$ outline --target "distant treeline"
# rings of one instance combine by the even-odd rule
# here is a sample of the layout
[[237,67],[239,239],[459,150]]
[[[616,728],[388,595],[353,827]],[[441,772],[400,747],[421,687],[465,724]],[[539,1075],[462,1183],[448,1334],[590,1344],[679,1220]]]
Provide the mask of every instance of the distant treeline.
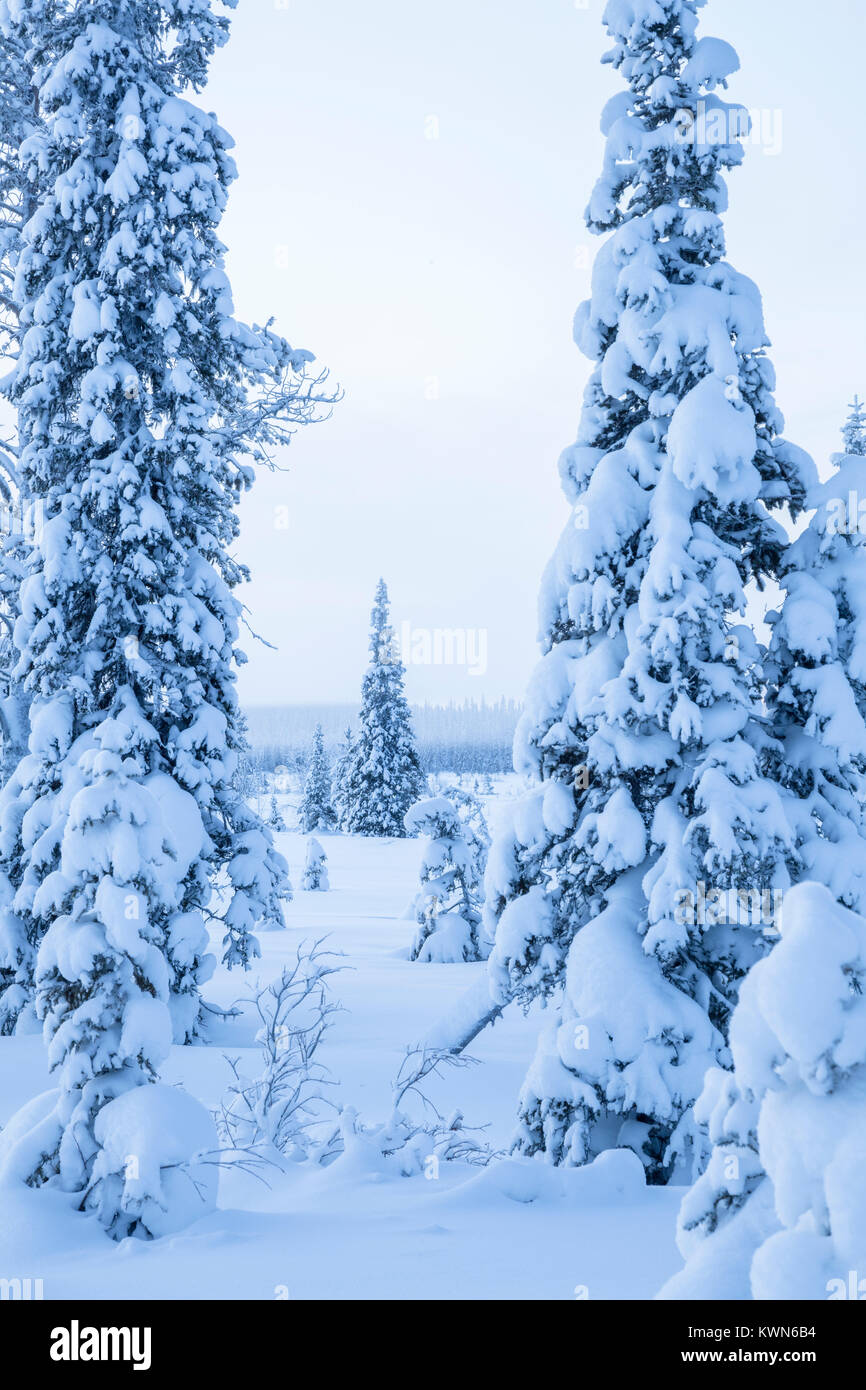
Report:
[[[507,773],[511,771],[513,734],[522,708],[516,701],[501,699],[493,703],[475,702],[413,706],[412,713],[419,755],[425,772]],[[282,765],[294,772],[304,772],[316,723],[321,723],[327,754],[333,759],[348,727],[357,728],[358,705],[308,705],[254,707],[246,711],[250,742],[258,764],[268,771]]]

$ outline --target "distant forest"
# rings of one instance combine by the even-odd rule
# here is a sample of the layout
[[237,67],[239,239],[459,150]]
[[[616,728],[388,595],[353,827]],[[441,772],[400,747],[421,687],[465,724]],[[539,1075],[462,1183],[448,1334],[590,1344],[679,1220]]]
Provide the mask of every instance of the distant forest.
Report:
[[[502,698],[494,703],[474,702],[413,706],[412,713],[420,760],[425,772],[505,773],[511,771],[513,735],[522,708],[518,702]],[[246,710],[248,733],[255,760],[267,771],[283,765],[293,772],[304,772],[315,727],[321,722],[327,753],[332,760],[349,726],[355,731],[359,706],[348,704],[301,704],[288,706],[258,706]]]

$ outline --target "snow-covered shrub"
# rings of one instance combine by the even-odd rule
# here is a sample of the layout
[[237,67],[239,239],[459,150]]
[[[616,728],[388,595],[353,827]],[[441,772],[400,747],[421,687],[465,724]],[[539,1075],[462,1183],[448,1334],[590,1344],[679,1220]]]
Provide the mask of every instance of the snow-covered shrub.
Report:
[[336,818],[331,799],[331,774],[325,752],[322,725],[316,724],[311,757],[302,800],[298,809],[298,817],[301,830],[305,833],[321,830],[327,831],[335,827]]
[[[80,1209],[96,1214],[114,1238],[155,1238],[176,1232],[212,1211],[216,1204],[219,1159],[217,1135],[212,1116],[201,1103],[180,1088],[156,1083],[123,1090],[100,1109],[93,1124],[97,1150],[92,1167],[91,1182],[81,1197]],[[22,1181],[36,1186],[54,1170],[51,1155],[64,1138],[60,1092],[54,1090],[39,1095],[17,1112],[0,1134],[0,1183]]]
[[129,1235],[160,1237],[179,1230],[215,1209],[218,1184],[217,1134],[212,1116],[201,1103],[177,1087],[155,1084],[124,1092],[99,1112],[94,1133],[100,1148],[94,1164],[88,1207],[94,1206],[112,1235],[119,1239]]
[[302,882],[303,889],[309,891],[328,891],[330,886],[327,868],[327,856],[322,846],[314,836],[307,841],[305,864]]
[[479,1130],[466,1126],[462,1113],[458,1109],[444,1117],[422,1089],[426,1080],[441,1075],[444,1068],[463,1068],[474,1065],[474,1059],[466,1055],[457,1056],[435,1048],[412,1048],[407,1051],[392,1087],[393,1108],[387,1121],[371,1125],[366,1124],[353,1107],[345,1107],[340,1114],[339,1137],[334,1143],[340,1152],[339,1162],[343,1168],[376,1169],[409,1177],[424,1174],[429,1177],[437,1176],[440,1163],[455,1162],[484,1165],[497,1155],[479,1137]]
[[405,822],[408,834],[425,836],[420,867],[421,889],[415,900],[414,911],[418,927],[410,955],[412,960],[444,962],[478,961],[483,955],[480,937],[483,871],[483,846],[476,842],[469,824],[462,819],[452,800],[443,796],[420,801],[407,812]]
[[384,581],[380,579],[371,616],[370,663],[362,682],[362,701],[358,735],[349,752],[340,780],[339,801],[342,811],[340,829],[348,833],[376,836],[401,836],[405,834],[404,819],[406,812],[422,793],[424,782],[416,750],[409,708],[404,691],[405,672],[390,623],[388,593]]
[[269,828],[278,832],[285,832],[287,828],[275,794],[271,796],[270,809],[268,820],[268,824]]
[[730,1031],[734,1073],[711,1072],[701,1107],[715,1145],[709,1166],[682,1202],[678,1238],[687,1266],[662,1291],[666,1298],[820,1299],[847,1296],[850,1273],[866,1280],[866,1192],[862,1181],[866,1148],[866,919],[841,906],[824,886],[806,882],[787,893],[782,911],[780,940],[768,957],[755,965],[743,983]]
[[559,472],[573,511],[542,582],[539,609],[543,651],[515,738],[515,769],[535,780],[491,851],[486,888],[488,931],[496,931],[490,971],[494,1000],[553,998],[553,1014],[521,1098],[519,1149],[557,1161],[582,1162],[616,1144],[634,1145],[652,1182],[669,1181],[693,1134],[688,1114],[708,1065],[726,1060],[726,1034],[740,979],[771,943],[774,924],[762,908],[790,885],[793,836],[767,750],[759,650],[751,630],[739,624],[749,584],[777,574],[788,538],[769,508],[801,509],[814,469],[809,458],[781,438],[760,293],[724,259],[725,172],[741,163],[746,112],[726,105],[719,93],[739,63],[729,44],[697,35],[698,0],[610,0],[603,14],[612,45],[605,58],[629,84],[604,109],[605,161],[586,216],[590,231],[610,234],[595,260],[591,298],[577,310],[574,339],[596,366],[586,391],[578,441],[562,455]]
[[279,979],[257,993],[252,1003],[261,1024],[256,1036],[264,1057],[263,1071],[253,1078],[241,1074],[237,1060],[229,1060],[234,1078],[218,1118],[220,1137],[238,1151],[275,1150],[288,1159],[319,1158],[330,1150],[331,1134],[326,1123],[329,1111],[335,1108],[324,1092],[331,1083],[327,1070],[317,1059],[317,1053],[340,1007],[330,996],[329,978],[340,969],[333,954],[322,949],[322,941],[299,945],[294,963],[282,971]]

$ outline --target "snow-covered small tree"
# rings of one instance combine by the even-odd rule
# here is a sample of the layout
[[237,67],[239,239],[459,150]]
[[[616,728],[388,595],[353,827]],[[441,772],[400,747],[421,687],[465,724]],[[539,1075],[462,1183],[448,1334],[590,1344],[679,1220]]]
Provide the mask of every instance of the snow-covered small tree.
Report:
[[734,1073],[710,1073],[706,1106],[713,1114],[715,1145],[710,1165],[684,1200],[680,1218],[679,1240],[686,1267],[664,1287],[663,1298],[782,1299],[862,1298],[866,1265],[866,1200],[862,1181],[866,1143],[866,919],[839,905],[825,886],[805,882],[788,892],[781,915],[781,938],[770,955],[756,964],[743,984],[730,1030]]
[[304,792],[298,811],[299,824],[304,833],[320,830],[326,831],[335,827],[336,818],[331,799],[331,775],[325,751],[322,726],[318,723],[315,729],[308,772],[305,783]]
[[698,0],[608,0],[603,17],[613,45],[605,58],[628,83],[603,111],[606,159],[586,216],[591,232],[611,234],[595,260],[591,298],[577,312],[574,338],[596,365],[586,391],[578,440],[560,459],[562,482],[574,510],[542,583],[539,619],[544,656],[532,681],[515,743],[515,769],[537,781],[491,850],[487,895],[494,1002],[552,996],[553,1006],[521,1098],[518,1148],[554,1162],[583,1163],[608,1146],[629,1145],[641,1155],[651,1182],[668,1181],[692,1137],[689,1112],[710,1063],[725,1061],[728,1022],[740,979],[771,942],[772,916],[763,906],[789,885],[796,852],[767,754],[759,649],[753,635],[736,617],[745,611],[747,587],[777,573],[787,537],[767,509],[786,504],[797,513],[813,471],[810,459],[781,439],[759,290],[724,260],[725,171],[740,164],[748,117],[718,95],[739,61],[728,43],[697,36]]
[[457,811],[464,828],[464,834],[472,859],[472,876],[477,880],[483,902],[483,885],[491,842],[491,837],[481,802],[473,792],[469,792],[457,785],[444,787],[441,794],[449,800]]
[[331,801],[337,825],[340,830],[346,830],[348,818],[347,778],[352,756],[353,738],[351,726],[347,726],[337,752],[332,769],[331,788]]
[[151,1081],[170,1041],[195,1035],[200,1011],[199,988],[212,966],[204,917],[217,879],[226,875],[225,947],[228,964],[246,963],[255,951],[254,928],[281,919],[286,870],[268,831],[231,784],[244,733],[235,690],[240,604],[233,590],[247,573],[234,558],[239,498],[253,480],[253,465],[316,413],[317,385],[305,374],[309,359],[267,328],[248,327],[235,320],[218,227],[234,172],[229,138],[213,118],[181,94],[204,83],[210,56],[228,32],[209,0],[123,5],[114,0],[18,0],[10,15],[27,53],[39,104],[39,125],[21,145],[22,171],[38,190],[35,209],[23,231],[15,281],[22,339],[7,392],[18,413],[22,486],[44,511],[14,630],[19,657],[15,672],[32,705],[29,747],[0,798],[3,950],[19,962],[11,1014],[4,1001],[6,1027],[36,1006],[61,1092],[51,1121],[45,1121],[31,1180],[57,1179],[116,1232],[123,1230],[131,1199],[100,1160],[114,1145],[101,1114],[128,1092]]
[[270,810],[267,823],[270,829],[277,832],[285,832],[287,828],[275,794],[271,795]]
[[305,891],[326,891],[330,888],[327,867],[327,856],[320,842],[314,837],[310,837],[307,843],[305,862],[302,884]]
[[404,821],[407,810],[423,793],[424,780],[416,750],[409,708],[404,692],[405,672],[389,620],[389,599],[384,581],[380,579],[371,616],[370,664],[364,677],[358,735],[352,747],[341,782],[341,798],[346,809],[340,827],[350,833],[377,836],[401,836],[405,834]]
[[856,394],[849,408],[850,414],[843,429],[844,451],[846,455],[866,456],[866,407]]
[[846,451],[833,456],[834,471],[828,480],[812,488],[807,501],[815,510],[808,527],[787,551],[781,578],[785,598],[780,612],[769,616],[773,632],[768,666],[770,706],[777,743],[771,753],[774,774],[792,793],[788,811],[794,825],[801,876],[825,884],[841,903],[866,913],[866,662],[866,417],[856,397],[842,432]]
[[[769,615],[772,628],[769,704],[775,738],[766,748],[776,776],[789,793],[785,804],[797,847],[799,875],[824,885],[836,901],[861,913],[866,909],[866,825],[863,814],[866,764],[866,506],[861,530],[860,497],[866,481],[866,422],[856,397],[843,432],[846,451],[833,457],[834,471],[826,482],[812,487],[807,501],[815,510],[808,527],[787,552],[782,574],[784,601],[780,612]],[[695,1256],[688,1275],[690,1285],[712,1271],[721,1241],[734,1255],[759,1239],[770,1208],[758,1138],[758,1098],[729,1073],[712,1071],[695,1113],[713,1145],[709,1166],[683,1204],[680,1221],[682,1250]],[[790,921],[805,896],[790,893],[784,911]],[[711,1252],[701,1250],[700,1239],[720,1230]],[[741,1218],[739,1212],[757,1188],[760,1193]],[[741,1287],[746,1276],[741,1258],[736,1266]]]
[[483,858],[469,826],[461,817],[453,801],[444,796],[421,800],[405,815],[408,834],[425,836],[420,867],[420,891],[415,900],[415,915],[418,926],[410,954],[411,959],[426,962],[460,962],[481,960],[484,954],[480,933],[483,896]]

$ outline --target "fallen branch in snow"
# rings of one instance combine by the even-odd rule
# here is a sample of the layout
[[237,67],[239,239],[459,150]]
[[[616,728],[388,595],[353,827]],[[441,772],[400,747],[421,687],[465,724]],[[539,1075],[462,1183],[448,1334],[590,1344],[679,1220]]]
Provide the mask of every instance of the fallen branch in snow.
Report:
[[421,1042],[420,1046],[458,1055],[489,1025],[495,1022],[502,1014],[506,1005],[492,1003],[489,990],[487,972],[459,997],[452,1008],[430,1029]]

